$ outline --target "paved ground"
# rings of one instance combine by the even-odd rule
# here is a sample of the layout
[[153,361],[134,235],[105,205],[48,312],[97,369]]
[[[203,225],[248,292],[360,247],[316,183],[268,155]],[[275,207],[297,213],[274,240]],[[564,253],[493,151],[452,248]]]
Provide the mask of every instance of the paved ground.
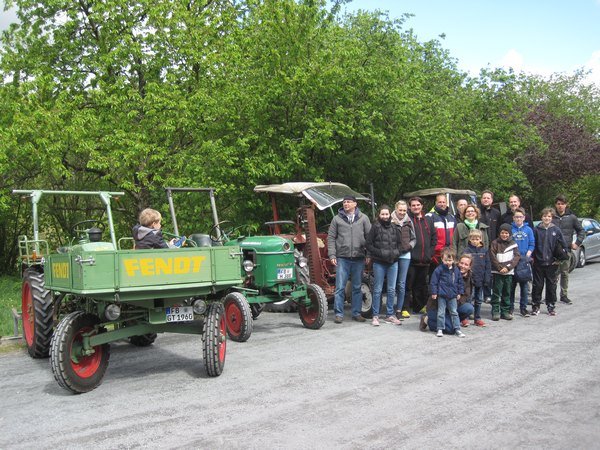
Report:
[[162,335],[152,347],[139,349],[124,343],[113,344],[110,365],[102,385],[88,394],[70,395],[55,383],[47,360],[31,360],[23,351],[0,356],[0,448],[397,448],[599,448],[600,444],[600,276],[600,262],[575,271],[571,278],[573,306],[558,305],[556,318],[545,315],[492,323],[484,329],[466,328],[467,339],[419,332],[417,318],[408,319],[401,327],[386,324],[377,328],[347,320],[341,325],[333,324],[331,310],[326,325],[319,331],[304,330],[296,314],[262,314],[256,322],[253,335],[247,343],[229,343],[225,372],[218,378],[207,378],[202,367],[200,337]]

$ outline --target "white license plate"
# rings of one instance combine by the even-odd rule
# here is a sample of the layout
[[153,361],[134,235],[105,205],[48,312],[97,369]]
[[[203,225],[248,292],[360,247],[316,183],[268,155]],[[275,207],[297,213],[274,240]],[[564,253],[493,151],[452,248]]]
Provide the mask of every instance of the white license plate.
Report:
[[286,269],[278,269],[277,274],[277,279],[279,280],[288,279],[292,279],[293,277],[293,268],[288,268]]
[[193,307],[189,306],[177,306],[173,307],[166,307],[166,322],[175,322],[192,321],[194,320]]

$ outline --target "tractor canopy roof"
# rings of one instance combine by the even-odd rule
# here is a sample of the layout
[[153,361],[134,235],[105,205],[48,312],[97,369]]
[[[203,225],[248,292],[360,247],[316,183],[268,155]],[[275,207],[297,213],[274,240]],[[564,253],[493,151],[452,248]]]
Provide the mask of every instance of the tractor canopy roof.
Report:
[[254,188],[254,192],[264,192],[276,194],[285,194],[299,196],[303,196],[316,205],[319,210],[324,210],[342,201],[345,196],[352,195],[358,200],[370,202],[370,198],[353,190],[346,185],[341,183],[331,182],[290,182],[288,183],[269,185],[259,185]]
[[425,189],[404,194],[405,197],[411,197],[418,196],[423,197],[435,195],[440,194],[448,194],[467,195],[472,196],[477,194],[471,190],[465,190],[446,188],[431,188],[429,189]]

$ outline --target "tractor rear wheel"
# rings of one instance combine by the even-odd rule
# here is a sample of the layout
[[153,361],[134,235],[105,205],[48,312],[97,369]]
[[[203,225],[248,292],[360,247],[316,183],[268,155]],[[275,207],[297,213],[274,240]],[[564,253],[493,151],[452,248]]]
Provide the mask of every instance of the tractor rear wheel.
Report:
[[253,319],[257,319],[259,315],[260,315],[264,308],[264,303],[254,303],[250,305],[252,316]]
[[244,342],[248,340],[253,330],[253,321],[250,306],[244,295],[238,292],[231,292],[225,297],[224,302],[225,316],[227,328],[227,332],[230,339],[237,342]]
[[148,334],[141,335],[135,336],[131,336],[129,339],[130,343],[135,346],[140,347],[144,347],[149,346],[153,344],[157,337],[157,333],[150,333]]
[[[83,334],[92,332],[100,321],[98,317],[81,311],[77,311],[69,314],[60,321],[52,338],[50,356],[51,366],[54,377],[60,386],[67,390],[77,394],[91,391],[101,384],[109,362],[110,352],[110,344],[99,345],[94,347],[94,353],[87,355],[83,354]],[[99,332],[105,331],[101,328]]]
[[302,322],[305,327],[311,329],[318,329],[322,327],[325,322],[328,308],[326,295],[325,294],[321,287],[315,284],[308,284],[306,287],[308,296],[311,302],[309,306],[300,303],[298,306],[299,315]]
[[219,376],[222,372],[225,364],[226,348],[227,330],[225,316],[223,306],[220,302],[212,302],[209,306],[204,322],[202,338],[203,342],[203,358],[205,367],[208,375],[213,377]]
[[23,277],[22,292],[22,320],[23,334],[29,355],[34,358],[41,358],[48,357],[53,330],[53,305],[51,292],[45,289],[44,280],[44,274],[28,268],[24,273]]

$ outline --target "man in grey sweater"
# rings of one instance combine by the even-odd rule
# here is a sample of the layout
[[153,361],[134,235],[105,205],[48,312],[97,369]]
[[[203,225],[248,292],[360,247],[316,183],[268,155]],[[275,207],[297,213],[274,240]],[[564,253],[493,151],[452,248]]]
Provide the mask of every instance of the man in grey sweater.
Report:
[[[568,207],[567,198],[563,195],[558,195],[555,199],[555,204],[556,214],[553,219],[552,222],[560,228],[569,250],[570,258],[574,258],[573,250],[577,250],[585,238],[585,233],[577,217]],[[566,304],[572,304],[572,300],[567,296],[568,287],[570,259],[560,262],[559,272],[560,282],[560,301]],[[576,239],[573,243],[573,234],[576,233]]]
[[328,233],[328,255],[331,262],[336,268],[336,287],[334,297],[334,303],[335,323],[340,325],[343,321],[344,313],[345,287],[350,278],[352,285],[352,320],[362,322],[366,320],[361,316],[362,296],[361,289],[362,275],[366,261],[366,238],[371,226],[369,218],[360,212],[354,196],[345,196],[342,206],[331,222]]

